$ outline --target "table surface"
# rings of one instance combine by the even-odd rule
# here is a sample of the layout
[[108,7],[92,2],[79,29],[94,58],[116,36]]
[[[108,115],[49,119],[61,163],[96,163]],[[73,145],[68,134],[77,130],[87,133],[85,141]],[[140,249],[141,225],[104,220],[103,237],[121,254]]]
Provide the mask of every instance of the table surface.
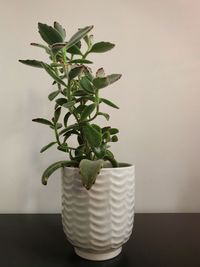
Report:
[[62,230],[61,217],[59,214],[9,214],[2,214],[0,217],[0,267],[7,267],[75,267],[96,267],[134,267],[141,266],[168,267],[175,267],[184,266],[191,267],[196,266],[200,267],[200,214],[136,214],[135,219],[133,233],[129,241],[123,247],[123,252],[114,259],[102,262],[93,262],[82,259],[75,255],[72,246],[68,243]]

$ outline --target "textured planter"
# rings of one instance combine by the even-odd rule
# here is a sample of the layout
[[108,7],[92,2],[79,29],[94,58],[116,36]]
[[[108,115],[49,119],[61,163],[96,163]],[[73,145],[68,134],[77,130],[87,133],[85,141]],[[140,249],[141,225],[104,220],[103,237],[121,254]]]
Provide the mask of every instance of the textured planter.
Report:
[[135,185],[134,166],[127,164],[121,164],[120,168],[102,168],[92,188],[88,191],[82,186],[81,177],[80,177],[78,168],[69,167],[63,168],[62,174],[62,218],[63,228],[67,238],[74,247],[77,255],[90,260],[104,260],[112,258],[116,256],[121,252],[122,246],[129,238],[132,232],[134,215],[134,204],[135,194],[134,189]]

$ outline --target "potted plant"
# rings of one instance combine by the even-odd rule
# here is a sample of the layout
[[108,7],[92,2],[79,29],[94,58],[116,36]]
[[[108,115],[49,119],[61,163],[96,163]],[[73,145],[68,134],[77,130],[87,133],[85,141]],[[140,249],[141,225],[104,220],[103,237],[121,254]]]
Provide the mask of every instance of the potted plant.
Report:
[[[129,238],[132,231],[134,211],[134,165],[118,162],[110,149],[110,142],[118,142],[117,129],[107,125],[103,126],[93,123],[98,116],[103,116],[108,121],[110,115],[101,111],[102,103],[118,110],[118,106],[109,100],[100,96],[101,90],[119,79],[122,75],[118,74],[105,75],[103,68],[97,69],[95,76],[89,66],[93,63],[87,57],[92,53],[103,53],[112,49],[115,45],[109,42],[93,42],[93,35],[88,34],[94,26],[83,27],[65,42],[66,31],[58,22],[54,22],[53,27],[42,23],[38,23],[39,34],[46,44],[31,43],[31,45],[44,49],[50,60],[49,64],[39,60],[18,60],[24,64],[43,69],[53,78],[53,85],[58,87],[48,95],[49,101],[54,102],[54,111],[52,119],[37,118],[32,121],[49,126],[53,132],[54,140],[43,147],[40,152],[42,153],[51,147],[56,146],[58,150],[62,151],[64,160],[53,163],[45,170],[42,176],[42,183],[46,186],[49,176],[60,167],[62,171],[62,218],[63,228],[68,240],[74,247],[77,254],[84,258],[94,260],[103,260],[113,258],[121,252],[121,247]],[[69,140],[72,136],[77,138],[77,146],[72,146]]]

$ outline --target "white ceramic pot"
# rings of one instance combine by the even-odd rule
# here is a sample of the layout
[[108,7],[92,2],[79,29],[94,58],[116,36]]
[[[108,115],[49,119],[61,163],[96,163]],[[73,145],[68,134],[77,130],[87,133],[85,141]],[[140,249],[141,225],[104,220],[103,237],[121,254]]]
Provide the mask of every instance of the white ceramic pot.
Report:
[[62,175],[62,217],[63,229],[69,242],[74,246],[76,254],[84,258],[91,260],[104,260],[112,258],[116,256],[121,252],[122,246],[129,238],[132,232],[134,216],[135,185],[134,166],[122,163],[119,168],[102,168],[99,175],[97,177],[95,183],[89,191],[84,188],[82,184],[78,168],[68,167],[63,168]]

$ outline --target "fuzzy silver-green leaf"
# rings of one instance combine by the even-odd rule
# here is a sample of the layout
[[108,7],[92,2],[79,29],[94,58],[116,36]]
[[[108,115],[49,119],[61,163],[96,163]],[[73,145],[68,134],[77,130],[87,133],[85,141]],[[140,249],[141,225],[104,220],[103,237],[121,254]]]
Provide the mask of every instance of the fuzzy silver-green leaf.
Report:
[[95,182],[96,178],[99,173],[101,168],[102,168],[104,160],[98,160],[94,161],[86,159],[82,159],[79,166],[80,170],[80,173],[83,185],[87,190],[89,190]]

